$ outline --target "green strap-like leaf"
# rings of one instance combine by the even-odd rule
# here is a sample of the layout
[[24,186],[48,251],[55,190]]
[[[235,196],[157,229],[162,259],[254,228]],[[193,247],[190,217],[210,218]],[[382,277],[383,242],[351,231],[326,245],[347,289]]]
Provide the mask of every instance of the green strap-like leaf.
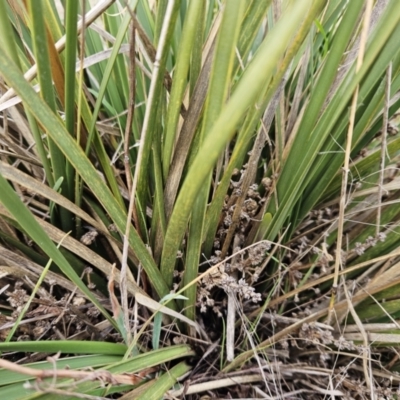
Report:
[[82,281],[75,271],[57,248],[38,223],[25,205],[24,205],[15,192],[1,174],[0,177],[0,200],[2,203],[19,223],[24,230],[41,248],[60,268],[68,277],[96,306],[111,323],[116,327],[116,324],[106,310]]
[[[227,104],[222,110],[217,120],[206,137],[190,169],[181,189],[168,226],[162,257],[161,267],[163,271],[173,270],[177,251],[180,245],[186,229],[188,219],[197,194],[202,186],[226,144],[234,134],[236,127],[249,107],[253,106],[265,88],[260,82],[269,82],[278,62],[284,54],[293,36],[300,27],[304,18],[311,8],[310,2],[296,2],[290,6],[277,24],[268,34],[251,63],[245,71],[235,91]],[[312,4],[322,6],[324,2],[317,0]],[[316,7],[312,9],[316,16],[320,9]]]
[[[121,233],[125,231],[126,217],[121,208],[83,151],[68,133],[58,117],[52,113],[48,106],[44,103],[25,80],[12,61],[4,54],[0,52],[0,72],[11,87],[13,87],[36,118],[46,129],[49,134],[65,155],[107,211]],[[146,247],[138,235],[135,229],[131,229],[129,238],[128,238],[130,245],[145,269],[153,286],[160,297],[165,296],[169,291],[162,277]],[[53,252],[48,254],[57,264],[60,259],[58,254],[55,259]],[[33,240],[39,239],[38,245],[41,245],[41,239],[35,236]],[[14,193],[14,197],[18,198]],[[32,219],[33,217],[28,213]]]

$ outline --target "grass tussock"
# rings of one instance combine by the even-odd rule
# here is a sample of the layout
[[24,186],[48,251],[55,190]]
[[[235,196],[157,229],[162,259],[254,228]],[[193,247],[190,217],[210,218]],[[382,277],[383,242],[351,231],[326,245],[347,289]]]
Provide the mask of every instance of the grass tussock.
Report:
[[398,398],[400,324],[399,301],[399,191],[400,17],[397,0],[355,2],[314,0],[307,2],[265,0],[235,1],[20,1],[0,0],[0,352],[0,389],[7,399],[38,398],[204,399],[208,398],[321,399],[367,399]]

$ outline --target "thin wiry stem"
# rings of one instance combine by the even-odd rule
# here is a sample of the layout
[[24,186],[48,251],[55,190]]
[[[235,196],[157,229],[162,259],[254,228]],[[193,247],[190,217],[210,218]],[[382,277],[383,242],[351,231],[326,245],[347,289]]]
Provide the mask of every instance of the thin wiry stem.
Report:
[[173,10],[174,9],[175,1],[170,1],[168,5],[165,16],[164,22],[154,63],[154,65],[147,106],[143,124],[142,132],[140,140],[140,144],[136,163],[137,167],[136,167],[134,176],[132,184],[131,197],[131,203],[133,198],[134,200],[138,180],[142,163],[143,153],[144,149],[145,137],[147,135],[149,123],[150,114],[152,106],[154,99],[157,81],[157,77],[159,73],[160,62],[162,54],[166,39],[168,25],[169,25]]
[[386,71],[386,80],[385,93],[383,115],[382,137],[381,144],[380,174],[379,178],[378,189],[378,202],[377,213],[376,234],[377,238],[380,232],[381,216],[383,189],[385,170],[385,161],[387,149],[387,132],[388,118],[390,103],[390,91],[391,85],[392,67],[392,63],[390,63]]
[[[78,80],[78,94],[77,109],[76,126],[77,124],[76,133],[76,142],[80,145],[82,124],[81,118],[82,112],[83,90],[84,71],[85,33],[85,16],[85,8],[86,6],[84,1],[82,1],[82,31],[80,37],[80,45],[79,64],[80,64]],[[83,183],[80,176],[75,173],[75,201],[78,207],[82,206],[81,205],[82,199]],[[81,221],[79,217],[76,217],[75,226],[76,232],[80,232],[81,225]]]
[[123,253],[121,263],[121,290],[122,304],[124,312],[124,317],[129,343],[131,338],[130,331],[128,324],[129,318],[126,283],[128,268],[127,264],[129,243],[128,239],[131,226],[131,220],[135,207],[135,198],[137,185],[143,157],[145,138],[148,132],[150,113],[154,99],[157,81],[157,77],[159,73],[159,68],[162,50],[165,46],[168,25],[169,25],[175,3],[175,1],[171,1],[168,5],[161,34],[154,64],[148,102],[144,121],[138,154],[136,164],[136,168],[132,184],[131,191],[130,200],[125,231],[123,249]]
[[[135,28],[133,20],[131,24],[130,52],[129,50],[130,59],[129,76],[130,74],[129,85],[129,95],[128,114],[124,138],[124,161],[125,169],[128,191],[131,191],[131,201],[130,201],[124,241],[122,258],[120,288],[121,286],[121,300],[124,316],[124,323],[126,330],[129,343],[131,338],[131,333],[129,321],[128,292],[126,283],[127,275],[127,264],[129,243],[128,239],[132,215],[136,216],[134,198],[131,181],[129,154],[129,136],[132,124],[135,105]],[[137,216],[134,220],[137,221]]]
[[124,139],[124,164],[128,190],[130,193],[131,187],[131,180],[129,153],[129,139],[132,128],[132,123],[134,114],[135,106],[135,94],[136,90],[135,73],[136,66],[135,49],[135,43],[136,31],[135,26],[133,20],[131,23],[130,37],[129,64],[129,99],[127,120],[126,125]]
[[[135,55],[136,47],[136,19],[134,13],[129,7],[127,0],[126,2],[126,7],[132,18],[130,35],[129,56],[129,95],[128,112],[124,140],[124,163],[128,192],[132,195],[132,179],[130,170],[129,147],[129,139],[132,128],[132,125],[135,108],[136,90],[136,59]],[[124,310],[124,323],[128,329],[129,325],[129,314],[127,292],[124,287],[125,295],[122,301]],[[132,332],[135,337],[137,333],[138,309],[138,304],[136,301],[133,308],[134,322]],[[123,255],[122,259],[127,267],[128,247],[127,235],[124,241],[124,250],[126,246],[126,251]],[[132,215],[137,227],[139,227],[138,219],[134,202],[132,200]],[[140,283],[141,265],[138,266],[137,282],[138,286]]]
[[370,375],[370,350],[367,332],[366,331],[356,311],[355,310],[346,285],[344,277],[342,277],[343,281],[343,287],[349,310],[360,332],[363,339],[362,355],[363,361],[363,371],[367,386],[371,389],[371,399],[375,398],[373,395],[374,391],[374,387],[372,378],[372,372]]
[[[229,362],[233,361],[234,357],[235,337],[235,322],[237,309],[236,306],[236,294],[231,290],[227,291],[228,299],[227,307],[226,334],[226,353],[227,361]],[[235,250],[238,246],[240,241],[236,235],[235,241],[233,245]],[[233,271],[231,274],[237,281],[238,275],[237,271]]]
[[[94,22],[106,9],[110,7],[111,4],[115,2],[115,0],[104,0],[99,2],[86,14],[84,19],[80,20],[78,23],[78,35],[81,33],[85,26],[86,28]],[[34,64],[24,75],[25,79],[29,82],[35,78],[37,74],[37,64]],[[55,43],[55,47],[58,53],[63,51],[65,47],[66,41],[66,35],[64,35]],[[14,89],[10,88],[0,99],[0,104],[4,102],[12,97],[16,94]]]
[[[357,86],[354,93],[351,106],[349,120],[349,125],[347,135],[343,172],[343,176],[341,190],[341,195],[339,207],[338,227],[336,253],[334,271],[334,278],[332,288],[332,295],[329,309],[328,322],[330,322],[332,316],[338,284],[339,276],[339,269],[342,263],[342,255],[341,253],[343,237],[344,220],[346,205],[347,191],[349,168],[351,149],[357,107],[359,88],[359,86]],[[362,65],[364,56],[367,39],[373,4],[373,0],[369,0],[366,4],[362,30],[360,38],[360,44],[356,67],[356,73],[359,71]]]

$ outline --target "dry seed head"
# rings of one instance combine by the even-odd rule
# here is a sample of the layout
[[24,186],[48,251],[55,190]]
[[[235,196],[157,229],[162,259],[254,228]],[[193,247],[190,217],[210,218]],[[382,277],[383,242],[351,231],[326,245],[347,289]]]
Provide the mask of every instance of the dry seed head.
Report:
[[357,242],[355,246],[355,247],[354,251],[355,249],[356,254],[360,256],[360,255],[364,254],[366,248],[362,243],[358,242]]
[[75,296],[72,302],[74,305],[78,307],[84,305],[86,302],[85,298],[80,296]]
[[18,310],[22,308],[25,304],[28,298],[26,290],[17,288],[12,292],[11,293],[7,292],[6,293],[8,297],[7,300],[10,303],[11,307],[15,308]]
[[399,133],[399,128],[395,125],[391,123],[388,123],[387,128],[387,133],[391,136],[393,136]]
[[270,189],[272,185],[272,181],[271,178],[266,177],[264,178],[263,178],[261,182],[265,189],[268,190]]
[[108,230],[111,232],[118,232],[118,230],[115,224],[111,224],[108,226]]
[[94,241],[98,235],[98,232],[95,230],[91,230],[83,235],[80,239],[80,242],[87,246],[91,245]]

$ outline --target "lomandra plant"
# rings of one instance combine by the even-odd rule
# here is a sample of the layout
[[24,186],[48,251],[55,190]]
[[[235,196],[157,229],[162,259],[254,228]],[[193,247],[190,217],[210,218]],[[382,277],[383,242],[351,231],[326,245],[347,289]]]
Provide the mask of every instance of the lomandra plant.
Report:
[[398,165],[400,144],[398,135],[400,11],[397,0],[341,1],[240,0],[234,1],[80,1],[0,0],[1,151],[0,180],[1,339],[0,384],[6,398],[145,398],[196,398],[206,391],[220,398],[292,398],[338,396],[373,398],[396,395],[398,362],[394,350],[400,340],[398,323],[399,253]]

